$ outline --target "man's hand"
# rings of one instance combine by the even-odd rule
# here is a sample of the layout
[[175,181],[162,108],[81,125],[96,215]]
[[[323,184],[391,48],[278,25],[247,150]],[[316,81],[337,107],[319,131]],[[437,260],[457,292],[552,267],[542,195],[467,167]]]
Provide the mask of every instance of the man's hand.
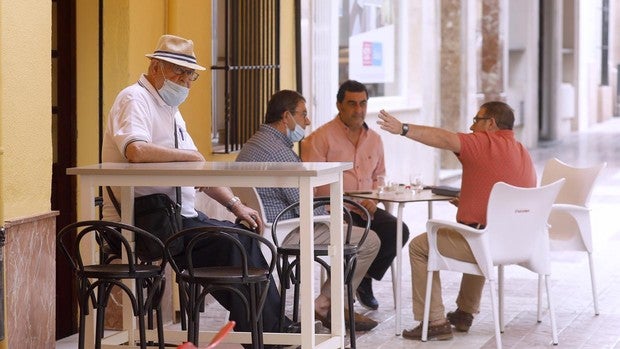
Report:
[[449,201],[452,204],[457,207],[459,206],[460,199],[459,197],[455,197]]
[[250,228],[254,230],[254,231],[262,236],[264,228],[264,223],[260,217],[257,211],[253,209],[246,206],[240,202],[238,202],[231,208],[231,212],[240,220],[244,221],[248,223]]
[[370,216],[369,218],[372,219],[377,209],[377,204],[374,200],[368,199],[366,199],[360,202],[360,204],[369,212]]
[[381,110],[378,116],[377,124],[384,130],[397,135],[401,134],[403,125],[400,121],[384,110]]

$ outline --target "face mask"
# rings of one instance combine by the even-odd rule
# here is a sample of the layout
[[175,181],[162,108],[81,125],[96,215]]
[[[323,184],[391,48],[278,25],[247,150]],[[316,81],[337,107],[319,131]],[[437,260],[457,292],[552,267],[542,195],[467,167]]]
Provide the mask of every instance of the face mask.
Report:
[[288,129],[288,138],[293,142],[297,142],[301,140],[305,137],[305,133],[304,128],[303,128],[298,124],[297,124],[294,119],[295,125],[295,126],[294,130],[292,130]]
[[[184,102],[187,97],[189,93],[189,88],[172,82],[164,78],[164,82],[162,87],[157,91],[166,104],[173,107],[177,106]],[[162,73],[163,76],[163,70]]]

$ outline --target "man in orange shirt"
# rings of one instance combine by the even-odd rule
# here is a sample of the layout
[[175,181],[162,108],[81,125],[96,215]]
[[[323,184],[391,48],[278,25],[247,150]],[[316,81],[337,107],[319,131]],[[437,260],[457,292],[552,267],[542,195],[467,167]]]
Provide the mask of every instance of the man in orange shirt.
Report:
[[[462,166],[462,183],[460,197],[454,202],[458,207],[456,218],[458,222],[481,229],[486,225],[487,204],[493,184],[501,181],[515,186],[526,187],[535,187],[537,179],[534,167],[527,149],[515,139],[513,130],[514,118],[513,110],[505,103],[495,101],[483,104],[474,118],[470,129],[473,133],[456,133],[438,128],[411,124],[404,124],[385,111],[381,111],[377,123],[388,132],[401,135],[424,144],[454,152]],[[451,324],[459,331],[467,332],[473,321],[473,315],[479,311],[480,299],[485,280],[482,276],[463,274],[458,298],[456,311],[446,314],[441,297],[440,273],[434,272],[431,299],[428,339],[444,340],[453,338]],[[424,299],[427,281],[428,247],[427,233],[414,237],[409,246],[412,274],[414,320],[423,321]],[[439,230],[438,245],[442,254],[468,262],[475,262],[470,247],[461,235],[450,229]],[[403,331],[403,338],[420,340],[422,329],[421,323],[415,329]]]
[[[378,185],[378,177],[385,175],[384,151],[380,135],[368,127],[365,121],[368,97],[366,86],[360,82],[349,80],[341,85],[337,94],[337,106],[339,113],[334,119],[318,128],[301,142],[301,155],[302,161],[311,162],[354,162],[354,168],[343,173],[343,183],[344,191],[359,191],[376,189]],[[390,266],[396,255],[396,236],[397,218],[388,212],[378,207],[375,200],[366,199],[361,201],[372,217],[371,228],[377,235],[381,241],[381,246],[365,277],[360,284],[356,292],[358,301],[367,308],[376,310],[379,305],[372,291],[372,279],[380,280]],[[365,220],[358,214],[353,213],[354,225],[365,226]],[[408,241],[409,235],[408,227],[403,222],[403,246]],[[317,195],[328,195],[330,189],[326,186],[317,188]]]

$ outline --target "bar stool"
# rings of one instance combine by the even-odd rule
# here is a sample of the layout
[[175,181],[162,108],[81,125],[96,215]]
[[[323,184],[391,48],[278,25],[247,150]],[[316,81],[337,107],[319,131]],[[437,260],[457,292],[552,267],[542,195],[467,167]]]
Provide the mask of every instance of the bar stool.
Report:
[[[68,225],[61,230],[57,237],[57,245],[69,262],[78,281],[78,303],[80,311],[79,336],[79,349],[85,348],[85,325],[86,317],[90,312],[90,302],[96,311],[95,342],[95,348],[100,349],[104,328],[105,309],[108,303],[112,289],[116,286],[126,293],[131,303],[134,316],[138,318],[140,348],[147,348],[145,317],[150,310],[154,309],[157,313],[157,322],[158,344],[160,349],[164,349],[163,324],[160,301],[165,285],[164,271],[167,262],[163,257],[159,260],[144,262],[134,253],[133,245],[122,235],[122,229],[140,236],[147,240],[152,240],[152,244],[161,248],[161,256],[164,257],[164,245],[160,240],[151,234],[136,227],[121,223],[105,221],[83,221]],[[112,263],[108,260],[103,260],[89,264],[91,242],[95,242],[95,248],[100,250],[110,245],[117,245],[122,249],[127,257],[127,262]],[[122,280],[135,280],[135,292],[124,284]]]

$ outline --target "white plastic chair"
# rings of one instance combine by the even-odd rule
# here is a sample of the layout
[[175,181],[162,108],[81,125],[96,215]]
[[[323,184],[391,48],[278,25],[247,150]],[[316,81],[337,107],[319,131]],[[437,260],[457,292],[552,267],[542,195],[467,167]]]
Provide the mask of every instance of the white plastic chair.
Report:
[[[497,348],[502,347],[500,333],[504,329],[503,310],[503,270],[505,265],[517,264],[540,275],[544,275],[547,288],[547,296],[551,321],[553,343],[557,345],[558,339],[554,311],[552,305],[548,280],[550,274],[549,247],[547,228],[547,220],[553,203],[565,180],[561,179],[551,184],[536,188],[520,188],[501,182],[495,184],[490,195],[487,211],[487,226],[480,230],[455,222],[432,219],[428,221],[427,226],[429,245],[428,273],[423,323],[422,341],[427,341],[433,271],[446,270],[484,276],[489,282]],[[443,228],[451,229],[461,234],[468,242],[477,263],[464,262],[442,255],[439,251],[437,245],[438,230]],[[498,278],[499,308],[496,304],[496,278],[493,272],[493,266],[498,266]]]
[[606,163],[599,164],[591,167],[577,168],[564,163],[554,157],[546,163],[541,180],[541,186],[565,177],[566,183],[558,195],[552,209],[549,220],[550,247],[552,251],[582,251],[588,254],[594,310],[595,316],[599,314],[598,301],[593,259],[592,236],[590,216],[589,200],[595,183]]

